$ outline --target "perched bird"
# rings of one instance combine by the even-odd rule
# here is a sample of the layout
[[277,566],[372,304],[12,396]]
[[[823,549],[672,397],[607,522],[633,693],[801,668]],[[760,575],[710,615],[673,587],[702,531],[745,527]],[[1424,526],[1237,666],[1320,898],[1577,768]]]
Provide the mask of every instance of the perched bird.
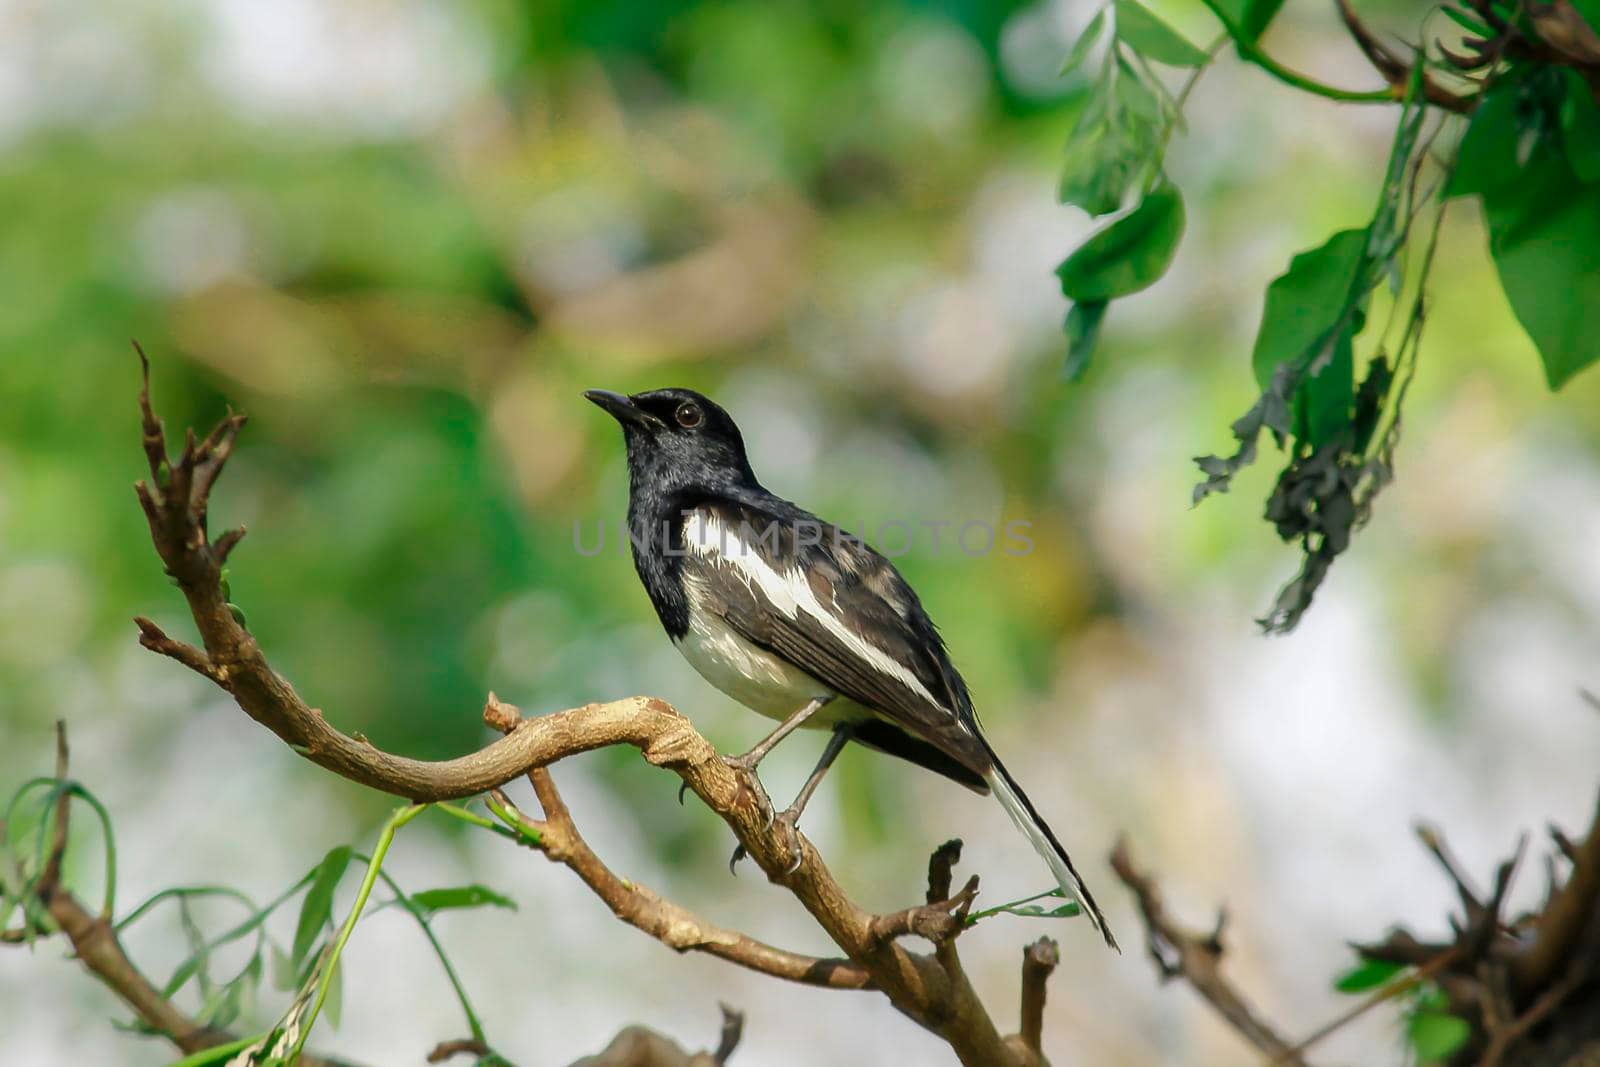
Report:
[[992,792],[1109,946],[1118,946],[1066,851],[981,732],[966,686],[916,594],[889,560],[860,540],[763,488],[751,469],[738,426],[722,408],[694,391],[672,387],[628,396],[597,389],[583,394],[622,424],[630,479],[629,532],[635,566],[667,635],[701,675],[733,699],[781,724],[754,748],[728,762],[751,772],[774,746],[799,726],[832,728],[824,753],[793,804],[777,817],[791,828],[829,767],[850,741],[908,760],[981,793]]

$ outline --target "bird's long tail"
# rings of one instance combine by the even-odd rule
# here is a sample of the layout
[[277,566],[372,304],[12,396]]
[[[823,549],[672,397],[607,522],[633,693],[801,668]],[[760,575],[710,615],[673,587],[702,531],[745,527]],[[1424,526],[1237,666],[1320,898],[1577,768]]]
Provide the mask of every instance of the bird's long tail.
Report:
[[992,765],[984,775],[993,793],[1018,828],[1023,833],[1050,868],[1064,893],[1078,903],[1083,913],[1112,949],[1121,951],[1092,895],[1076,871],[1068,854],[1020,786],[1006,769],[993,749],[984,741]]

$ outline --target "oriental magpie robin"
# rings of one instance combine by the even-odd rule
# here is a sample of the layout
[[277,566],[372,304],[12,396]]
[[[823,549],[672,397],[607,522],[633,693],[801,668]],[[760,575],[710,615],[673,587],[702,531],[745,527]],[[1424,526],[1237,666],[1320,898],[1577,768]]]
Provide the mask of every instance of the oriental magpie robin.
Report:
[[1111,948],[1117,943],[1062,845],[981,733],[966,685],[947,655],[943,640],[912,589],[889,561],[867,544],[763,488],[749,465],[740,431],[725,410],[698,393],[674,387],[627,396],[599,389],[583,394],[622,424],[630,479],[629,532],[635,566],[667,635],[698,672],[728,696],[781,724],[773,733],[731,764],[751,771],[778,742],[801,725],[831,728],[832,734],[819,763],[791,807],[777,817],[793,829],[804,806],[841,749],[850,741],[908,760],[979,792],[993,794]]

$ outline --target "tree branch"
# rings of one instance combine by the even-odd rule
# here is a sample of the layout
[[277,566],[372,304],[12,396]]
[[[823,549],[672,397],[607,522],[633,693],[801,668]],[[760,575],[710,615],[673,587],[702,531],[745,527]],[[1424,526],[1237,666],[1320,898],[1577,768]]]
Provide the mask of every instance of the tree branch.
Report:
[[577,829],[547,769],[537,768],[528,774],[546,816],[541,820],[528,817],[498,788],[491,793],[499,804],[512,814],[523,831],[522,843],[572,870],[619,918],[678,952],[701,951],[757,972],[804,984],[843,989],[869,988],[871,978],[863,968],[847,959],[824,959],[786,951],[711,923],[638,883],[618,878],[592,850]]
[[1136,869],[1125,841],[1119,841],[1109,860],[1119,879],[1134,893],[1146,927],[1149,952],[1163,980],[1181,976],[1241,1035],[1274,1062],[1291,1067],[1307,1067],[1303,1059],[1289,1042],[1258,1017],[1242,996],[1222,974],[1220,966],[1223,950],[1221,936],[1225,914],[1220,915],[1216,929],[1204,935],[1180,928],[1167,916],[1160,892],[1151,876]]
[[[88,911],[61,881],[62,867],[68,843],[71,794],[63,789],[57,799],[52,847],[40,876],[30,889],[57,928],[68,939],[78,960],[151,1028],[167,1036],[185,1054],[234,1041],[234,1034],[197,1023],[161,994],[126,955],[109,915],[95,915]],[[64,783],[68,778],[69,754],[65,723],[58,720],[56,778]],[[307,1055],[299,1061],[306,1067],[342,1067],[338,1062]]]

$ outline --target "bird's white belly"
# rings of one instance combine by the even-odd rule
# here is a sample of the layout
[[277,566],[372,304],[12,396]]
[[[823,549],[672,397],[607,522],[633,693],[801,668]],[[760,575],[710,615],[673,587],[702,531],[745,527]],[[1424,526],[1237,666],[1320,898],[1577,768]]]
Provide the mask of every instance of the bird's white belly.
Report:
[[[812,700],[833,697],[832,690],[800,669],[747,641],[719,616],[691,606],[688,632],[674,643],[687,660],[708,682],[741,704],[766,716],[780,721]],[[833,726],[847,702],[835,701],[807,720],[807,726]]]

